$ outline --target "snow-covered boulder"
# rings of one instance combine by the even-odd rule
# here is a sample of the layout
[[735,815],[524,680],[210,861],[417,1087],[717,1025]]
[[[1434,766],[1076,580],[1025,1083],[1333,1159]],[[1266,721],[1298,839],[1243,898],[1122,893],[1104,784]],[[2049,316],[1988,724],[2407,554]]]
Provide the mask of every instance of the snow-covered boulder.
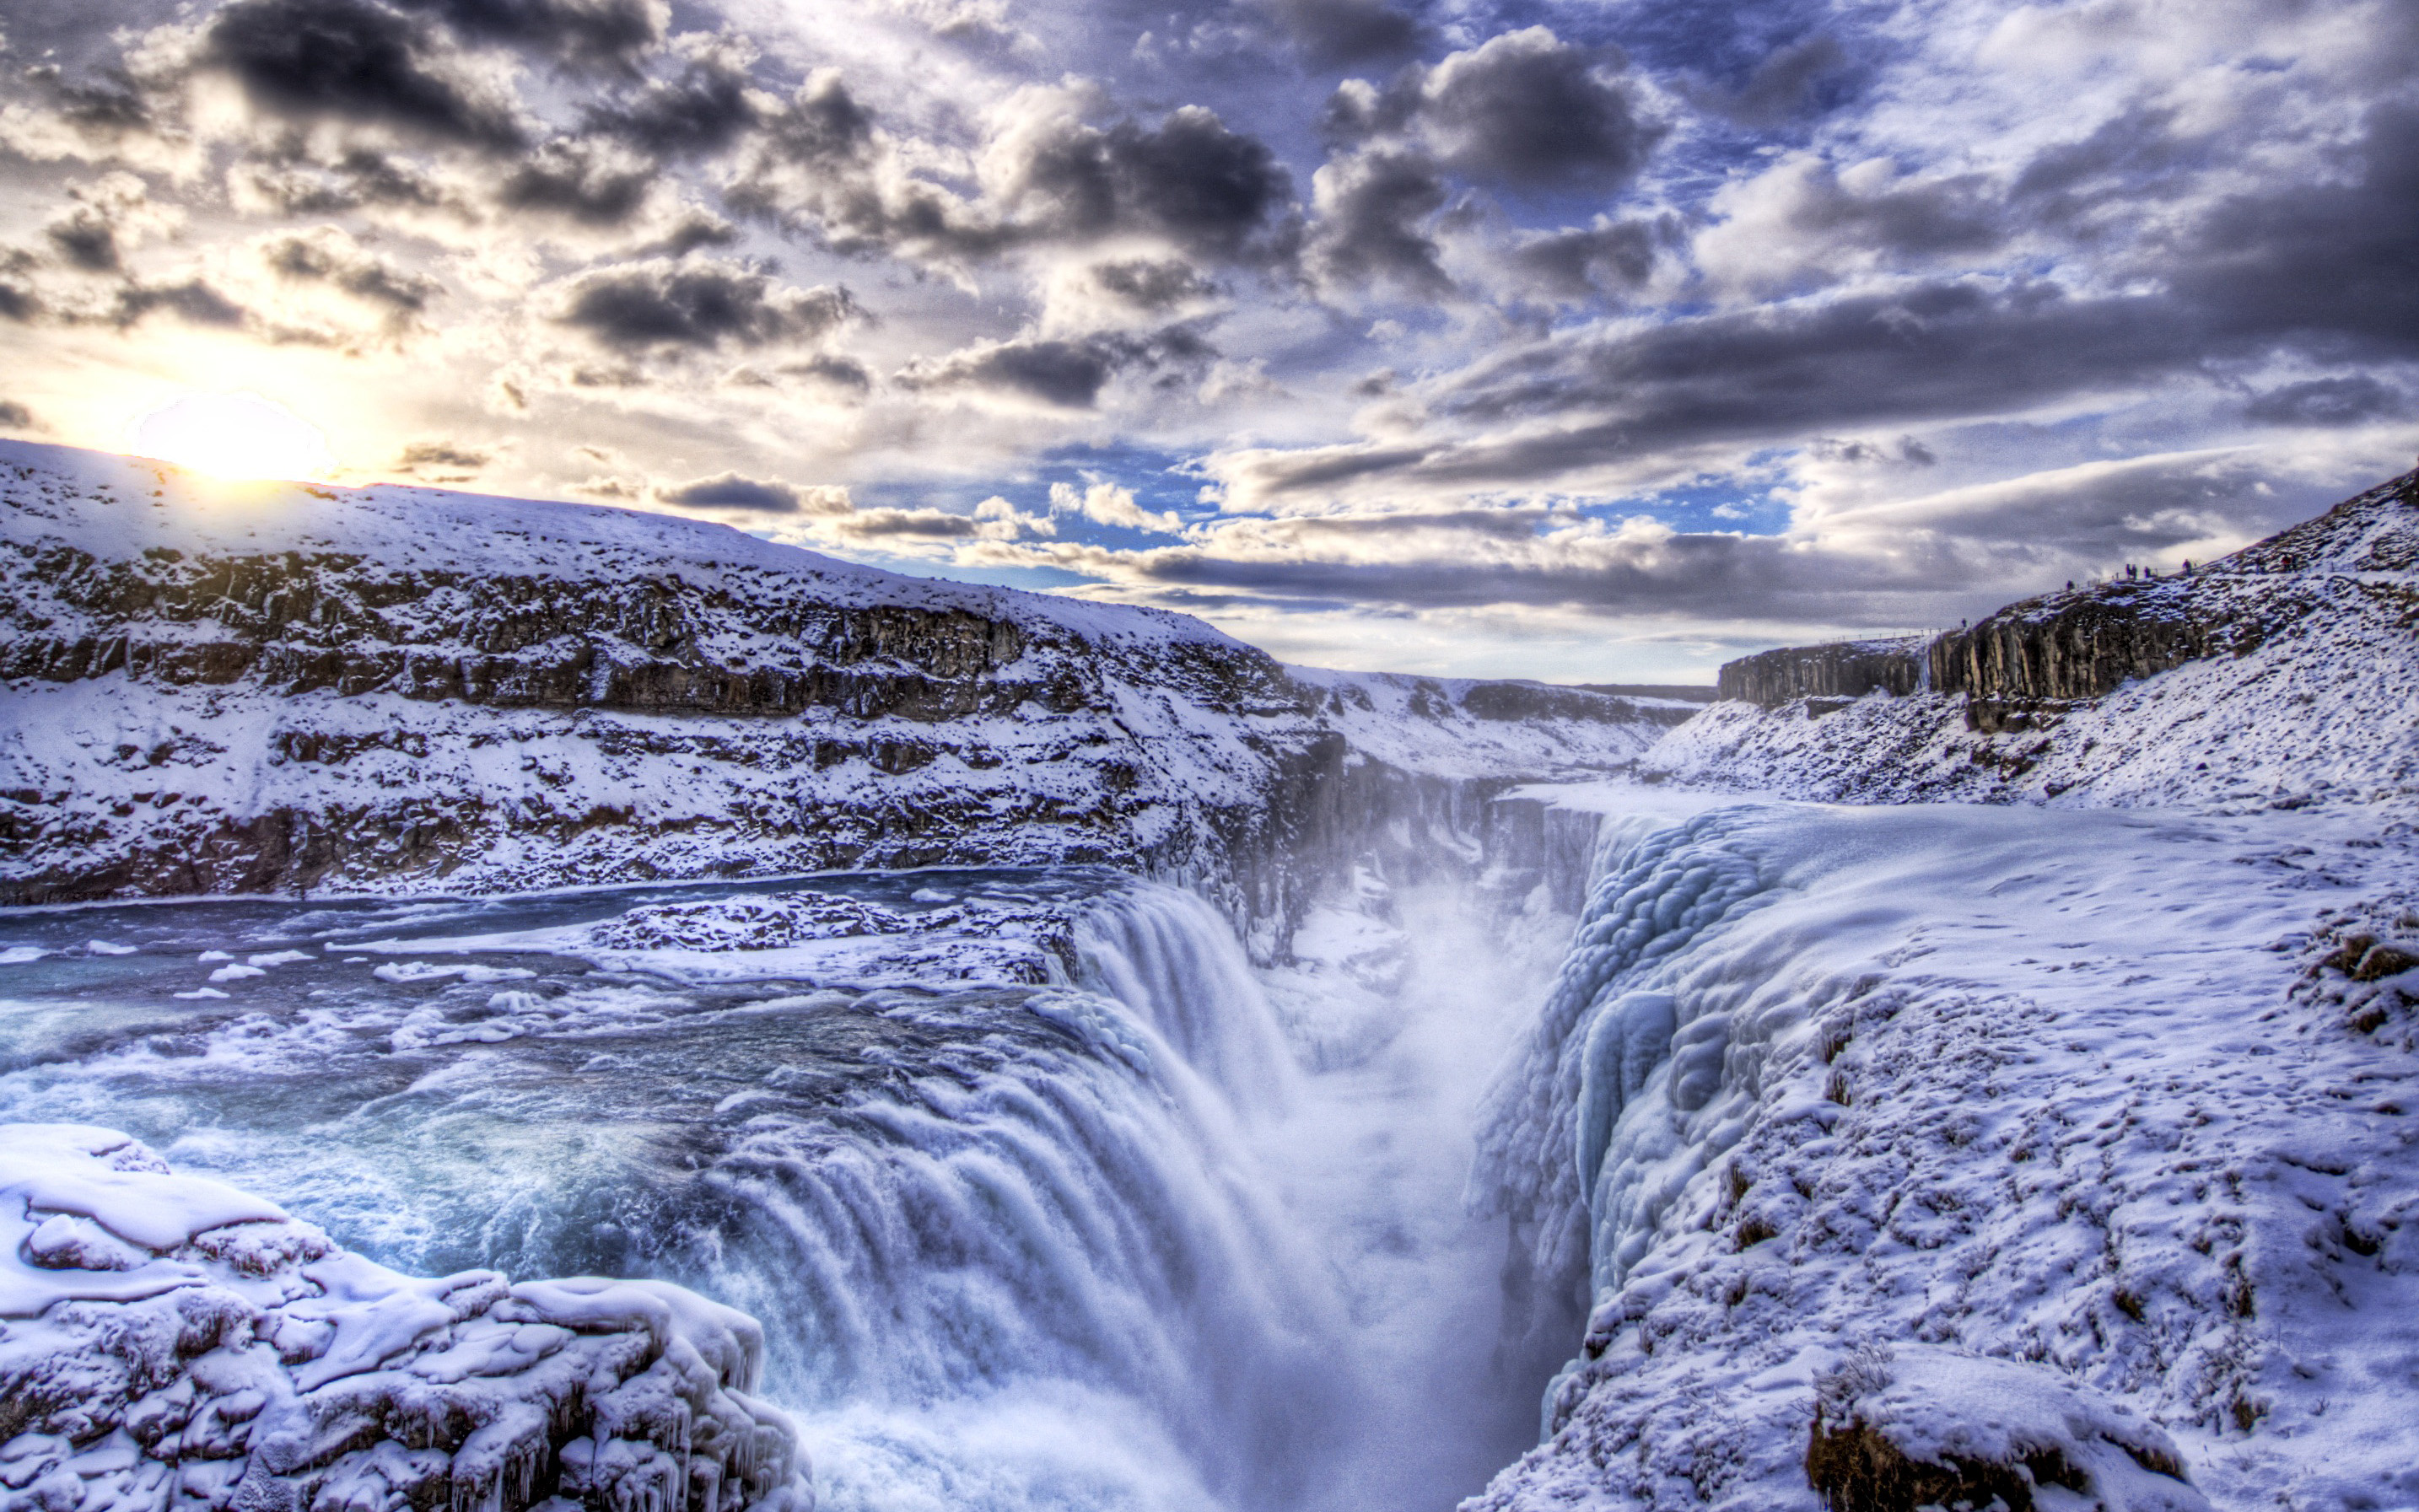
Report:
[[0,1124],[0,1506],[10,1512],[399,1512],[447,1505],[458,1512],[514,1512],[541,1504],[562,1512],[810,1512],[813,1499],[793,1427],[778,1411],[750,1396],[762,1365],[763,1332],[751,1318],[665,1283],[585,1278],[513,1283],[489,1271],[423,1280],[348,1254],[273,1204],[208,1178],[181,1174],[123,1133],[78,1125]]
[[2188,1481],[2180,1451],[2169,1435],[2121,1403],[2110,1401],[2046,1366],[1929,1346],[1866,1347],[1816,1378],[1816,1411],[1805,1457],[1809,1480],[1833,1512],[1914,1512],[1920,1507],[1955,1508],[2088,1506],[2099,1512],[2208,1512],[2209,1503]]

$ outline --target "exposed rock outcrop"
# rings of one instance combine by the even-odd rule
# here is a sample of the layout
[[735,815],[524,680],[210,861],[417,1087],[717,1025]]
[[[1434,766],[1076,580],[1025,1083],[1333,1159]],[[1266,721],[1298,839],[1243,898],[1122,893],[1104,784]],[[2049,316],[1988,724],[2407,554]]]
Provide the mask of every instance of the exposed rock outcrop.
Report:
[[1717,687],[1719,699],[1744,701],[1768,708],[1799,699],[1846,700],[1877,690],[1899,696],[1915,691],[1922,683],[1924,643],[1919,637],[1890,640],[1847,641],[1819,646],[1782,648],[1733,661],[1720,667]]

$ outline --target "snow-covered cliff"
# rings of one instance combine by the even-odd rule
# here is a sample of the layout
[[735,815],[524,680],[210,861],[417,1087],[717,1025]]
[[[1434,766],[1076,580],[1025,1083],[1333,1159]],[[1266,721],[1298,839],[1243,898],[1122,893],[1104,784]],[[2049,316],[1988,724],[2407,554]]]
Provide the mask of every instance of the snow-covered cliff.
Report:
[[[1811,652],[1773,652],[1725,670],[1726,686],[1741,691],[1662,740],[1641,764],[1688,784],[1846,802],[1961,801],[2216,806],[2236,810],[2382,803],[2405,810],[2419,796],[2419,472],[2361,494],[2322,516],[2187,575],[2112,582],[2013,604],[1969,628],[1900,650],[1901,672],[1921,666],[1922,687],[1893,695],[1891,680],[1862,679],[1855,698],[1800,696],[1809,689],[1748,672]],[[1757,689],[1776,694],[1777,707],[1748,702]]]
[[138,459],[0,442],[0,900],[21,903],[138,894],[342,888],[493,890],[638,879],[797,872],[837,867],[1099,862],[1194,881],[1278,940],[1308,885],[1299,873],[1361,845],[1390,774],[1492,784],[1605,769],[1641,751],[1686,707],[1566,689],[1287,671],[1258,652],[1184,616],[886,574],[670,516],[406,489],[218,485]]

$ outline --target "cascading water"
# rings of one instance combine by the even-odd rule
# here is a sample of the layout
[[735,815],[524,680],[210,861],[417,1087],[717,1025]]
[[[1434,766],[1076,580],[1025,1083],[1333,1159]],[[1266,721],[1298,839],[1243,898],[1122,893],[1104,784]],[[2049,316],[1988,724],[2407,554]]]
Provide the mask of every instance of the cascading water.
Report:
[[[350,1245],[408,1269],[662,1275],[752,1311],[768,1326],[769,1389],[800,1418],[824,1508],[1219,1508],[1258,1512],[1444,1508],[1522,1445],[1526,1382],[1492,1373],[1499,1237],[1459,1211],[1477,1070],[1492,1063],[1528,995],[1453,898],[1403,900],[1401,990],[1367,995],[1353,1057],[1303,1075],[1271,1001],[1224,920],[1190,893],[1083,872],[835,877],[792,887],[687,887],[470,903],[206,903],[35,914],[0,1031],[0,1117],[110,1124],[285,1202]],[[1295,998],[1340,986],[1305,966],[1287,979]]]

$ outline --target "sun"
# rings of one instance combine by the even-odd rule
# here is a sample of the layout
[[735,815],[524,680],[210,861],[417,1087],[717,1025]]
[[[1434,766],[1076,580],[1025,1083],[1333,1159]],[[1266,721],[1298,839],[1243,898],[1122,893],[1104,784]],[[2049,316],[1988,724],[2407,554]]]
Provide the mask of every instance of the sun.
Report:
[[225,479],[310,480],[328,476],[335,464],[320,430],[273,400],[247,392],[229,393],[191,393],[150,410],[132,424],[132,452]]

